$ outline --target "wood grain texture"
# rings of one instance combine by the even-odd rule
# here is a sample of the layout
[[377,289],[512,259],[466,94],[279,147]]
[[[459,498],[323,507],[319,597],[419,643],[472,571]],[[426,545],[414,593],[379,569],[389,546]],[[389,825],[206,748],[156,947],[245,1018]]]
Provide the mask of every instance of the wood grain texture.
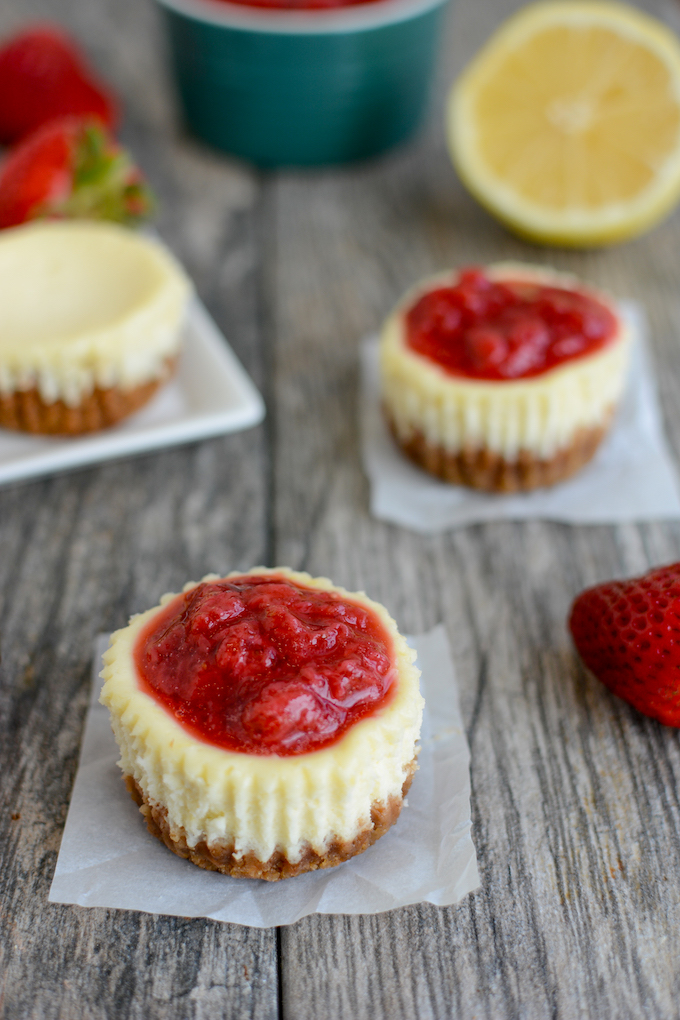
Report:
[[[421,275],[461,263],[513,258],[554,265],[647,305],[670,445],[680,457],[680,292],[678,285],[679,213],[646,237],[606,251],[583,253],[532,247],[511,237],[466,195],[449,165],[440,126],[444,88],[499,20],[520,5],[516,0],[460,1],[451,14],[431,123],[412,145],[369,164],[329,171],[260,175],[210,152],[184,136],[175,123],[155,8],[138,0],[7,0],[0,10],[0,34],[29,19],[52,18],[69,25],[125,100],[123,135],[151,177],[162,204],[158,227],[192,274],[203,298],[268,399],[266,425],[249,432],[0,490],[0,791],[0,1017],[7,1018],[276,1018],[288,1020],[444,1020],[450,1018],[676,1018],[680,988],[676,931],[680,924],[680,747],[677,734],[637,715],[583,673],[569,644],[564,622],[571,600],[584,585],[680,558],[678,523],[575,528],[546,522],[494,523],[427,538],[372,520],[357,446],[357,343],[378,326],[402,291]],[[260,561],[322,573],[385,602],[404,630],[417,632],[444,620],[452,644],[472,754],[473,822],[483,888],[455,908],[414,907],[374,917],[314,916],[276,933],[208,922],[47,904],[47,897],[73,780],[87,699],[92,638],[208,570],[244,569]],[[680,5],[668,0],[640,4],[680,29]]]
[[[267,557],[266,490],[268,471],[263,428],[227,437],[0,490],[0,730],[2,811],[0,815],[0,1015],[4,1018],[216,1020],[223,1017],[268,1020],[278,1015],[276,934],[213,922],[47,904],[47,899],[76,767],[89,688],[92,645],[96,633],[123,625],[129,615],[155,603],[161,594],[211,570],[245,569]],[[160,59],[161,46],[153,7],[133,0],[109,0],[85,4],[22,1],[1,6],[0,31],[3,35],[23,21],[49,17],[71,27],[126,102],[123,134],[153,181],[160,203],[159,230],[186,265],[202,297],[253,376],[262,380],[262,351],[258,324],[257,263],[259,188],[256,176],[189,143],[175,128]]]
[[[416,907],[375,918],[307,918],[282,932],[283,1015],[303,1019],[319,1016],[373,1018],[524,1017],[674,1017],[678,1008],[678,956],[674,934],[680,919],[680,814],[676,791],[680,765],[679,736],[629,710],[586,676],[576,661],[564,627],[571,600],[584,585],[680,557],[678,524],[574,528],[545,522],[495,523],[428,538],[371,521],[358,457],[356,347],[359,337],[374,330],[403,289],[419,277],[456,264],[515,258],[574,271],[615,293],[636,298],[647,305],[671,444],[678,453],[678,338],[677,258],[680,224],[677,213],[651,235],[617,249],[586,253],[539,249],[509,236],[468,198],[452,174],[436,122],[422,143],[374,164],[331,175],[283,175],[275,183],[276,249],[269,258],[276,306],[275,529],[277,558],[367,590],[386,603],[404,628],[415,631],[445,620],[455,656],[472,753],[473,817],[483,888],[454,909]],[[448,80],[500,17],[518,4],[459,4],[452,16],[443,80]],[[678,8],[660,3],[649,7],[677,25]]]

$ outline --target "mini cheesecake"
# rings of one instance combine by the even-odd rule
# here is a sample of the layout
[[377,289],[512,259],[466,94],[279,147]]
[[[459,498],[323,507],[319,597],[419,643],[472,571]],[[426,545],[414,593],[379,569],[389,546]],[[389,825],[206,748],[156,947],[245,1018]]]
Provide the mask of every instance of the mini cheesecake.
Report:
[[245,574],[213,575],[186,586],[182,594],[164,596],[158,606],[138,616],[114,634],[104,659],[102,703],[109,707],[126,785],[145,816],[150,831],[174,852],[204,868],[236,876],[275,880],[338,864],[369,847],[397,820],[414,772],[423,706],[415,657],[384,607],[360,593],[350,593],[326,580],[286,569],[256,568]]
[[551,485],[570,477],[591,459],[607,432],[624,388],[629,361],[630,335],[625,322],[610,298],[583,285],[574,277],[537,267],[509,263],[441,275],[423,282],[408,293],[388,319],[381,335],[380,360],[383,408],[390,428],[402,451],[424,469],[446,481],[493,492],[511,492]]
[[143,405],[172,373],[178,356],[185,309],[192,286],[172,255],[158,242],[111,223],[79,221],[37,223],[0,232],[0,426],[37,433],[78,434],[110,426]]

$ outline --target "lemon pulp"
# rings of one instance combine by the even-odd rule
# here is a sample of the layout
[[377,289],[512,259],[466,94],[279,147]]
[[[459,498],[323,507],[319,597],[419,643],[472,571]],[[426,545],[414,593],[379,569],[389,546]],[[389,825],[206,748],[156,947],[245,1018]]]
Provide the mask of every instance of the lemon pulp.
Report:
[[647,16],[618,3],[550,2],[531,5],[505,23],[465,71],[452,90],[449,108],[449,137],[454,161],[464,182],[482,203],[516,230],[537,240],[576,244],[599,244],[631,236],[656,223],[680,198],[680,45],[671,31]]

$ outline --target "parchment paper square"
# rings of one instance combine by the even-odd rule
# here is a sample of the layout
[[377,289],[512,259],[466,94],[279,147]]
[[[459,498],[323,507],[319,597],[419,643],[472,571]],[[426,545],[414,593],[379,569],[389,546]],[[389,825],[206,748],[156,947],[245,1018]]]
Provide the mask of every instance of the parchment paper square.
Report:
[[479,886],[476,856],[471,836],[469,750],[460,715],[456,678],[444,629],[441,625],[430,632],[408,640],[417,649],[426,708],[418,770],[399,822],[370,849],[340,866],[273,883],[231,877],[205,871],[171,853],[149,833],[138,810],[123,785],[107,709],[99,704],[101,655],[108,645],[108,636],[100,636],[95,647],[92,701],[87,715],[79,765],[49,901],[185,916],[200,916],[257,927],[289,924],[310,913],[370,914],[426,900],[441,906],[454,903]]

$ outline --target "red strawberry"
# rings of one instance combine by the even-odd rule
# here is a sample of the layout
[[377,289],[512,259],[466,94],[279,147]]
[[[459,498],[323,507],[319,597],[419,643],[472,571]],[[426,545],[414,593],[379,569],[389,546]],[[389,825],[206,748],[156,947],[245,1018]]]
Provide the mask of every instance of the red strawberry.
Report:
[[597,585],[582,592],[573,603],[569,624],[576,647],[584,663],[598,679],[616,694],[642,712],[669,726],[680,727],[680,562],[655,569],[641,577]]
[[29,134],[47,121],[68,115],[92,115],[111,128],[117,122],[117,107],[112,95],[96,78],[88,67],[82,54],[72,40],[57,27],[45,24],[32,27],[12,38],[0,50],[0,143],[12,143]]
[[128,154],[97,121],[81,118],[64,118],[45,125],[13,149],[0,167],[0,228],[14,226],[35,218],[76,218],[103,219],[132,224],[148,216],[152,203],[151,195],[139,171]]

